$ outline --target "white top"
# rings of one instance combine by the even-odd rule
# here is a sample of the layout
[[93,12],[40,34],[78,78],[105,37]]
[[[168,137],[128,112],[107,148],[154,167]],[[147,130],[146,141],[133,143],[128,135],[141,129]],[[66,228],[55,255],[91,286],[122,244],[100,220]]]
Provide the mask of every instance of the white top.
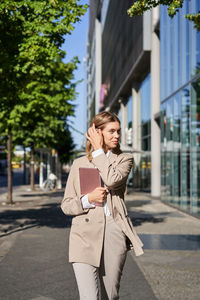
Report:
[[[88,200],[88,194],[84,195],[81,199],[83,208],[85,209],[90,208],[94,208],[95,206],[95,204],[94,203],[90,203]],[[103,149],[101,148],[92,152],[92,156],[93,158],[96,157],[101,154],[104,153]],[[106,201],[104,201],[104,212],[106,216],[110,216],[111,215]],[[106,154],[107,158],[108,156],[109,158],[110,152],[109,150]]]

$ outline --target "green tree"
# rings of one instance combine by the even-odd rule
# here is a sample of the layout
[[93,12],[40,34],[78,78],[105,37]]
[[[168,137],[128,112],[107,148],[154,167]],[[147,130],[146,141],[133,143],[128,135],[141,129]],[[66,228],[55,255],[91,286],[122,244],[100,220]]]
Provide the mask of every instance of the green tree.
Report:
[[[78,61],[76,57],[72,62],[66,64],[61,61],[53,61],[46,71],[39,74],[36,79],[29,84],[27,84],[20,95],[20,103],[15,106],[12,112],[11,117],[15,124],[14,129],[14,134],[15,142],[27,146],[31,146],[31,188],[34,189],[34,156],[35,148],[42,147],[51,147],[53,144],[53,148],[57,149],[54,141],[60,142],[57,138],[59,131],[63,131],[67,124],[66,125],[67,116],[72,115],[74,110],[70,100],[75,100],[75,88],[76,84],[72,83],[73,77],[73,72]],[[71,147],[68,143],[69,139],[65,139],[66,147]]]
[[[141,15],[146,11],[151,9],[159,5],[164,5],[168,6],[168,13],[170,17],[173,17],[183,5],[184,0],[144,0],[140,1],[135,1],[132,6],[127,10],[128,14],[132,17],[137,15]],[[194,23],[194,27],[197,28],[198,31],[200,31],[200,12],[197,13],[192,15],[190,14],[184,16]]]
[[24,139],[24,143],[31,145],[33,154],[35,145],[42,145],[49,144],[49,140],[54,137],[55,128],[58,129],[63,128],[67,115],[73,114],[73,107],[68,100],[73,100],[75,96],[75,88],[71,81],[73,80],[73,72],[77,63],[77,58],[66,64],[62,61],[65,56],[65,52],[61,50],[61,46],[64,41],[64,35],[70,34],[73,29],[73,24],[78,21],[85,12],[88,7],[79,4],[79,0],[45,0],[41,1],[35,0],[7,0],[0,3],[0,79],[1,83],[0,88],[0,134],[7,136],[8,146],[8,202],[12,203],[11,149],[13,135],[15,141]]
[[65,163],[68,162],[71,157],[72,157],[75,144],[74,146],[74,144],[68,127],[66,123],[61,130],[57,131],[59,132],[55,132],[55,137],[52,141],[51,143],[51,147],[55,149],[57,151],[61,163]]

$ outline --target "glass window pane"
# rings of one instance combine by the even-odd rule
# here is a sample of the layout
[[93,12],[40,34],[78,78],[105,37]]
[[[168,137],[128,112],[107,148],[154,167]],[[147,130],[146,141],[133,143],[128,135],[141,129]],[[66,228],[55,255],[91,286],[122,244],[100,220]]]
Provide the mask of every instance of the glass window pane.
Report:
[[181,147],[180,142],[180,131],[181,113],[181,104],[180,93],[179,93],[174,96],[174,119],[173,132],[174,138],[173,136],[174,144],[174,150],[180,150]]
[[160,47],[161,55],[160,59],[161,59],[160,67],[161,73],[161,100],[163,100],[165,99],[167,95],[166,90],[166,49],[167,39],[166,34],[161,34],[164,32],[166,32],[166,17],[167,19],[166,7],[161,5],[160,10],[161,15],[160,16],[160,29],[161,33],[160,38]]
[[145,122],[151,119],[151,82],[150,73],[145,79],[141,85],[140,92],[141,90],[141,118],[142,122]]
[[190,127],[190,95],[189,86],[182,91],[182,98],[181,117],[181,140],[182,148],[187,149],[190,145],[190,131],[189,133]]
[[190,206],[190,95],[189,86],[182,91],[181,97],[182,96],[181,117],[181,208],[189,210]]
[[161,147],[161,198],[163,201],[167,201],[166,192],[166,173],[167,175],[166,168],[166,105],[164,104],[162,104],[161,109]]
[[169,151],[173,151],[173,99],[169,99],[171,100],[167,101],[166,112],[166,130],[167,146],[167,150]]
[[[167,25],[165,34],[166,34],[167,43],[165,44],[166,50],[166,54],[165,58],[166,62],[166,83],[165,81],[166,87],[166,96],[169,96],[172,92],[172,75],[173,77],[172,68],[172,27],[171,20],[168,15],[167,18]],[[166,13],[167,13],[167,9],[165,8],[166,9]]]
[[162,104],[161,109],[161,148],[163,152],[164,150],[164,149],[166,146],[166,104]]
[[[190,32],[190,71],[191,77],[195,76],[196,74],[200,72],[200,32],[196,29],[194,29],[194,27],[193,22],[189,22],[190,29],[189,34]],[[189,9],[191,14],[198,13],[196,12],[200,11],[200,1],[198,0],[194,0],[189,2]]]
[[140,169],[140,176],[141,180],[140,185],[141,183],[141,189],[149,192],[151,188],[151,158],[149,154],[147,153],[148,154],[143,154],[141,158]]
[[199,80],[191,84],[191,199],[192,203],[191,204],[191,208],[192,212],[200,214],[200,78]]
[[173,176],[172,178],[173,172],[173,152],[171,151],[167,151],[166,154],[166,191],[167,201],[169,202],[173,201],[173,197],[172,199],[173,193]]
[[189,65],[189,20],[185,18],[185,15],[189,13],[189,1],[184,1],[183,4],[182,12],[180,16],[181,21],[180,19],[181,27],[180,25],[181,33],[180,31],[181,55],[181,85],[185,84],[188,80],[189,81],[190,76]]
[[128,105],[128,128],[132,128],[133,111],[133,99],[131,95],[128,100],[127,107]]
[[173,33],[172,31],[173,37],[172,59],[173,71],[173,92],[179,88],[180,86],[180,46],[180,12],[178,12],[174,17],[172,20],[173,20]]
[[180,162],[180,151],[177,151],[173,153],[174,157],[173,158],[174,162],[173,179],[173,189],[174,203],[175,205],[179,205],[180,203],[180,193],[181,181]]
[[187,151],[182,151],[181,154],[181,208],[186,210],[190,210],[190,152],[189,150]]
[[163,151],[161,153],[161,199],[164,201],[166,201],[166,153],[167,152]]

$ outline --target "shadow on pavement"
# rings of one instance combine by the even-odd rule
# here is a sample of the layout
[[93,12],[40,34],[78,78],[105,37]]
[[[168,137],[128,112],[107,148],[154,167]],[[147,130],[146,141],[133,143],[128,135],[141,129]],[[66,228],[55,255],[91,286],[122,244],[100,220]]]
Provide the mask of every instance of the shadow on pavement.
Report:
[[[25,230],[31,227],[44,226],[55,228],[62,228],[71,227],[72,217],[64,215],[60,207],[60,202],[63,196],[64,190],[59,191],[43,193],[37,191],[26,193],[23,192],[17,197],[24,200],[18,202],[16,197],[14,209],[8,209],[4,208],[4,212],[0,212],[0,237],[11,234],[17,231]],[[134,226],[139,226],[146,222],[155,223],[160,223],[165,221],[165,217],[169,215],[162,215],[162,213],[154,214],[156,213],[146,213],[139,211],[130,211],[129,215]],[[139,200],[137,201],[127,201],[126,204],[128,209],[131,207],[136,207],[142,206],[151,202],[151,200]]]
[[[7,209],[0,213],[0,223],[1,227],[0,232],[0,237],[3,236],[8,235],[14,232],[24,230],[34,226],[45,226],[55,228],[62,228],[71,227],[72,216],[65,216],[60,207],[60,199],[63,194],[63,191],[58,191],[51,193],[39,194],[39,193],[31,195],[36,199],[36,196],[41,199],[38,207],[37,202],[34,200],[31,201],[36,203],[31,207],[26,207],[31,200],[27,200],[23,201],[24,207],[19,207],[19,210],[17,206],[15,210],[11,210]],[[138,211],[133,213],[131,211],[129,214],[131,219],[134,226],[139,226],[143,223],[148,222],[155,223],[164,222],[164,216],[148,214],[143,213]],[[51,202],[41,203],[43,197],[47,197],[53,200]],[[20,197],[28,198],[29,194],[23,193]],[[18,205],[21,202],[16,202],[16,205]]]
[[[25,208],[22,210],[6,210],[0,213],[0,225],[6,229],[1,229],[0,233],[0,237],[11,234],[14,231],[25,230],[31,227],[36,226],[45,226],[55,228],[62,228],[71,227],[72,217],[64,215],[60,207],[60,203],[46,203],[48,204],[43,204],[38,207],[32,208]],[[164,218],[160,218],[158,217],[149,215],[145,217],[136,212],[134,216],[130,216],[134,226],[140,226],[142,223],[147,222],[155,223],[164,222]]]
[[[24,206],[22,207],[15,207],[15,210],[11,210],[7,209],[0,213],[0,237],[7,236],[19,231],[24,231],[33,227],[67,228],[71,227],[72,216],[65,216],[60,207],[60,196],[64,193],[60,191],[54,193],[48,194],[48,198],[51,198],[49,202],[43,203],[32,200],[32,202],[35,202],[35,206],[29,207]],[[139,234],[144,244],[144,249],[153,249],[176,250],[195,250],[200,249],[200,235],[189,235],[159,234]],[[165,222],[166,217],[170,216],[173,217],[182,216],[177,212],[173,212],[145,213],[141,211],[128,212],[134,226],[139,226],[145,222],[152,223],[158,223]]]
[[154,216],[149,214],[145,216],[144,217],[143,212],[140,216],[140,212],[138,212],[134,214],[134,216],[129,213],[130,218],[132,222],[135,227],[140,226],[144,223],[148,222],[149,223],[159,223],[164,222],[164,218],[162,218],[158,216]]
[[2,228],[0,232],[0,237],[11,234],[17,231],[25,230],[31,227],[36,227],[45,226],[55,228],[63,228],[70,227],[72,218],[73,217],[64,215],[60,207],[60,203],[54,203],[50,203],[42,204],[38,207],[31,208],[27,208],[27,207],[22,210],[6,210],[0,213],[0,224]]
[[147,205],[151,203],[151,200],[136,200],[132,201],[128,200],[130,201],[126,201],[126,204],[127,208],[132,207],[140,207],[144,205]]
[[25,194],[20,194],[20,197],[25,198],[27,198],[31,196],[32,197],[37,197],[35,198],[43,197],[41,198],[45,197],[52,198],[58,197],[62,197],[64,192],[62,191],[56,191],[54,192],[44,193],[43,191],[43,193]]

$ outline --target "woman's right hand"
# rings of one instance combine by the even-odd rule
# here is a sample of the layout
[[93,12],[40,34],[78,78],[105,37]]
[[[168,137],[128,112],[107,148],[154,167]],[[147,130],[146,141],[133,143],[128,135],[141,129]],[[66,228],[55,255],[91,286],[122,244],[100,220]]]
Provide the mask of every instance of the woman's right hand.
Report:
[[92,192],[88,194],[88,201],[91,203],[96,203],[98,207],[98,205],[99,203],[99,206],[103,206],[103,204],[106,199],[107,189],[103,187],[97,187],[97,188],[92,191]]
[[90,142],[92,145],[94,149],[95,150],[96,150],[103,147],[103,137],[101,129],[99,129],[95,128],[95,124],[94,124],[88,129],[88,133],[86,133],[86,137]]

